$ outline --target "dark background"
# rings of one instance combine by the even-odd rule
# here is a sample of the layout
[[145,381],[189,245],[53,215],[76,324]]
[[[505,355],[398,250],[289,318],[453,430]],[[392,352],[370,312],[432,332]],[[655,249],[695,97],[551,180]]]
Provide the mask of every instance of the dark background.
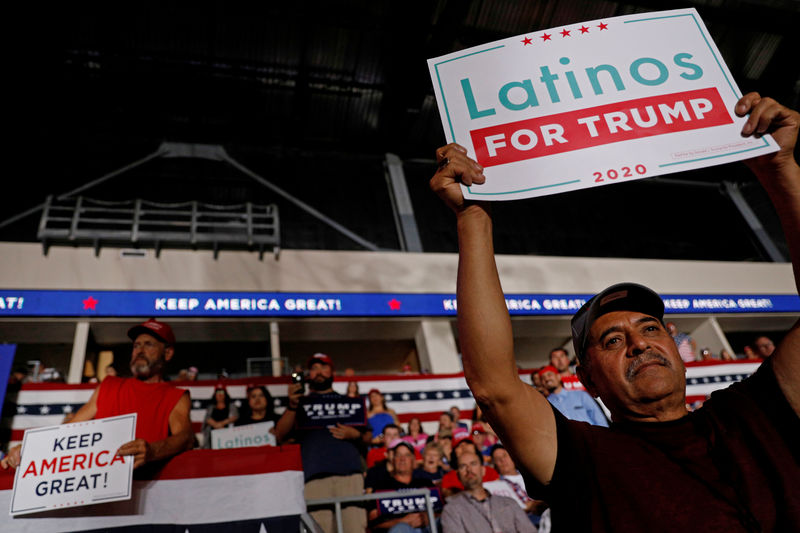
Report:
[[[187,5],[170,2],[124,8],[115,3],[99,7],[11,7],[7,16],[6,130],[10,135],[0,208],[0,222],[43,202],[47,194],[61,194],[141,158],[166,141],[219,144],[248,167],[382,248],[400,248],[384,176],[384,153],[393,152],[405,160],[405,172],[425,252],[454,252],[456,244],[452,216],[426,188],[434,169],[433,153],[445,141],[426,63],[426,59],[501,38],[572,23],[640,12],[696,6],[743,92],[757,90],[795,108],[799,106],[800,3],[794,0],[755,1],[731,0],[680,2],[645,0],[634,2],[584,1],[320,1],[298,0],[288,3],[269,2],[258,8],[235,8],[221,2]],[[770,235],[783,246],[777,219],[762,189],[740,163],[609,187],[507,203],[496,207],[496,250],[501,253],[582,256],[736,260],[768,260],[736,209],[718,186],[724,180],[737,182]],[[277,203],[280,209],[282,248],[357,249],[361,247],[224,163],[171,158],[152,162],[85,192],[85,196],[105,200],[201,201],[218,204]],[[0,241],[36,241],[39,212],[0,228]]]

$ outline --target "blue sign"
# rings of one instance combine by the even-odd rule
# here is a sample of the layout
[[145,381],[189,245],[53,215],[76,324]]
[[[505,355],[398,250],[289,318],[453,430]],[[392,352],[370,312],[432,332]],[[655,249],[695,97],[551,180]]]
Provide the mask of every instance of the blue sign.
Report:
[[[0,290],[0,316],[39,317],[248,317],[330,317],[455,316],[457,310],[456,295],[440,293],[329,293],[118,291]],[[800,313],[800,298],[796,295],[745,295],[664,294],[666,313],[715,313]],[[592,294],[506,294],[506,303],[512,316],[558,315],[573,315]]]
[[16,346],[15,344],[0,344],[0,406],[4,405],[4,401],[12,365],[14,358]]
[[[415,512],[425,512],[427,509],[424,495],[416,495],[414,496],[395,496],[379,499],[377,501],[378,510],[380,515],[403,515]],[[434,512],[438,512],[442,510],[443,506],[438,489],[430,488],[430,497]],[[404,489],[399,490],[401,493]]]
[[336,394],[313,394],[303,398],[298,409],[298,415],[301,410],[301,415],[297,417],[297,426],[300,430],[333,426],[340,424],[355,426],[365,426],[367,422],[365,402],[363,398],[352,398]]

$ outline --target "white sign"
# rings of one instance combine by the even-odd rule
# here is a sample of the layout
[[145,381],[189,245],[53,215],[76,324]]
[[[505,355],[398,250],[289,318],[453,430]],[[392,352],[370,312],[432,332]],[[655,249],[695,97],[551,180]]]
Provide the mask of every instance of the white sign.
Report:
[[533,32],[431,59],[428,63],[447,141],[460,144],[485,168],[486,184],[461,187],[466,199],[505,200],[539,196],[604,185],[741,160],[778,150],[771,136],[743,138],[740,133],[745,121],[732,111],[741,94],[700,17],[694,8],[616,17]]
[[211,449],[217,449],[238,448],[242,447],[271,445],[276,447],[276,442],[275,435],[269,431],[274,427],[274,422],[269,421],[253,424],[212,430],[211,435]]
[[57,509],[131,499],[133,456],[122,457],[114,455],[121,445],[135,439],[136,413],[120,416],[62,425],[30,429],[25,432],[22,445],[20,466],[16,469],[10,512],[12,516]]

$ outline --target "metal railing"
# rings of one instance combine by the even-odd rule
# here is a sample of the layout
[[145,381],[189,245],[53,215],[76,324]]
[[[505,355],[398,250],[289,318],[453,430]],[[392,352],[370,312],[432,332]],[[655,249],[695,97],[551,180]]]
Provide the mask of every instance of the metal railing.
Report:
[[[438,533],[433,506],[429,489],[412,489],[408,490],[372,493],[359,496],[343,497],[306,500],[307,507],[334,506],[336,523],[338,533],[346,533],[343,528],[342,515],[342,504],[370,501],[387,498],[401,498],[419,496],[424,496],[425,500],[426,511],[428,516],[428,523],[431,533]],[[301,522],[301,533],[309,532],[314,533],[318,532],[312,526],[318,527],[310,516],[303,515]]]
[[162,247],[193,248],[212,248],[217,256],[220,247],[233,248],[257,248],[262,255],[265,247],[272,247],[276,256],[280,246],[279,219],[277,205],[257,205],[250,203],[223,206],[192,201],[180,203],[158,203],[139,199],[115,202],[92,199],[80,196],[58,200],[51,195],[45,201],[37,235],[42,242],[46,253],[51,244],[93,245],[97,254],[102,245],[119,245],[155,247],[157,257]]

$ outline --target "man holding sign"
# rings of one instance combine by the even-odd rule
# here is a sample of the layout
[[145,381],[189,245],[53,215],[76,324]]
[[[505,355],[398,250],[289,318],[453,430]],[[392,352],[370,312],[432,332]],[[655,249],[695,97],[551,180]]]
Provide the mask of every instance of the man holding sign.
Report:
[[[134,469],[148,462],[166,459],[191,448],[193,437],[189,416],[190,402],[188,391],[176,388],[162,381],[164,367],[174,354],[175,337],[169,324],[151,319],[130,329],[127,334],[133,342],[130,366],[133,378],[107,377],[95,390],[89,401],[78,410],[71,423],[132,413],[137,413],[136,439],[121,445],[116,455],[134,455]],[[2,461],[2,468],[17,467],[20,463],[20,447],[16,446]]]
[[[543,396],[520,380],[514,358],[511,324],[493,256],[491,215],[488,204],[465,201],[461,187],[486,182],[482,168],[460,145],[450,144],[437,151],[439,166],[430,186],[456,214],[459,239],[458,322],[466,380],[479,404],[524,474],[530,495],[549,502],[555,526],[566,531],[787,531],[800,529],[800,468],[797,457],[800,441],[800,322],[794,326],[774,353],[752,377],[712,395],[700,410],[688,414],[685,405],[685,368],[676,347],[663,323],[663,302],[651,289],[628,283],[610,287],[586,303],[572,320],[573,341],[579,361],[579,377],[590,393],[601,398],[613,415],[610,429],[569,421],[552,408]],[[770,133],[780,150],[747,161],[767,191],[780,217],[792,258],[795,278],[800,291],[800,170],[793,154],[800,123],[799,114],[753,92],[740,99],[733,112],[746,120],[740,135],[746,140]],[[649,223],[646,198],[640,204],[605,207],[630,210],[635,223]]]
[[[332,359],[326,354],[318,353],[311,356],[307,362],[308,373],[301,382],[289,384],[288,393],[288,407],[276,424],[275,431],[278,443],[282,444],[292,437],[300,444],[305,481],[305,498],[310,499],[362,495],[364,479],[361,470],[361,457],[359,449],[370,436],[366,422],[366,411],[363,398],[350,398],[337,393],[333,389],[334,371]],[[364,531],[367,523],[365,510],[355,505],[343,507],[342,514],[344,530],[350,532]],[[326,533],[332,533],[335,529],[333,514],[330,510],[322,509],[310,513]],[[303,395],[306,382],[311,389],[308,395]]]

